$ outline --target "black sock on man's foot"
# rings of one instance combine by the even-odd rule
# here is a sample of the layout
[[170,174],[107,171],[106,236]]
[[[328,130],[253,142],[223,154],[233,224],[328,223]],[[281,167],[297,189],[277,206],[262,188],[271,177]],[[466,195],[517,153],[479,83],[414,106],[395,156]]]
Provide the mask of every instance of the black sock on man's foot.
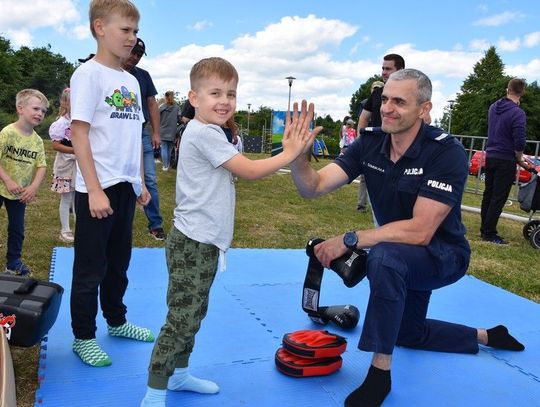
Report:
[[487,330],[488,339],[487,342],[487,346],[495,348],[516,351],[523,351],[525,348],[523,344],[522,344],[509,334],[508,330],[504,325],[499,325],[495,327]]
[[371,365],[367,375],[362,385],[350,394],[345,401],[345,407],[377,407],[381,405],[391,389],[391,378],[390,371],[383,370]]

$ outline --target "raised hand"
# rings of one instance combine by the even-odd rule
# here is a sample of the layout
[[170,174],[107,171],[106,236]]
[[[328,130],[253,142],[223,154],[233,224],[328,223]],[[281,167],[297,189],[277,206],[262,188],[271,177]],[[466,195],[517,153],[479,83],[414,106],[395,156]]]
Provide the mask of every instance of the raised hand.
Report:
[[286,113],[286,123],[282,141],[284,152],[290,153],[296,157],[302,153],[306,153],[311,150],[314,139],[322,129],[322,127],[317,127],[310,133],[310,125],[313,120],[314,114],[314,104],[303,100],[301,103],[301,110],[299,111],[297,102],[293,102],[293,111],[291,115],[290,111]]

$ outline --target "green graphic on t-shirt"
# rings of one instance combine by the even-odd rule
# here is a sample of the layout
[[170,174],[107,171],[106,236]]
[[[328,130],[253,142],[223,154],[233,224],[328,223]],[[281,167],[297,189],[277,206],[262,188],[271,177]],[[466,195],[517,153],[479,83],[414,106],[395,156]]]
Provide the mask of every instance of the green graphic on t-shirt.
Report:
[[138,103],[138,99],[136,93],[130,91],[123,85],[120,90],[115,89],[113,93],[105,98],[105,102],[110,106],[116,108],[116,111],[129,112],[139,112],[141,108]]

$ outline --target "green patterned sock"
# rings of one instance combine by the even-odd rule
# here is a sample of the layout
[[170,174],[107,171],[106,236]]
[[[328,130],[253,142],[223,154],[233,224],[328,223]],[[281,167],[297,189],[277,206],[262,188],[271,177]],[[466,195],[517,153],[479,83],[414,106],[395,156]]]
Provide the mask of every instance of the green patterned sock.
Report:
[[112,361],[108,355],[103,351],[97,343],[95,339],[90,339],[86,340],[80,339],[75,339],[72,346],[73,351],[78,355],[83,362],[91,366],[98,367],[102,367],[111,365]]
[[108,333],[112,336],[123,337],[136,340],[148,342],[154,342],[154,336],[150,330],[146,328],[139,327],[128,322],[125,322],[124,324],[117,327],[108,326]]

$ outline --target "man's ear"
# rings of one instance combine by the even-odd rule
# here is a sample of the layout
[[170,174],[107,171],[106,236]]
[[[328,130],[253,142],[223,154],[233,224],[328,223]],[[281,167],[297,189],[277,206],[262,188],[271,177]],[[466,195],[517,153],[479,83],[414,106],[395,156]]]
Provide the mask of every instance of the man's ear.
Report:
[[427,101],[423,103],[422,104],[422,108],[420,117],[423,117],[429,115],[429,113],[432,109],[432,103],[431,101]]

